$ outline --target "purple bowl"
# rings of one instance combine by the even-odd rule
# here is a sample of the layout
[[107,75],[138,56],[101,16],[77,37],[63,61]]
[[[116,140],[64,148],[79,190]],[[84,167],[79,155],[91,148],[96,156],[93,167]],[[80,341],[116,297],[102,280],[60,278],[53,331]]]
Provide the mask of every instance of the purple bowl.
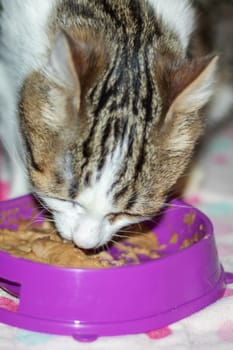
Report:
[[[233,282],[233,274],[225,273],[219,262],[213,234],[212,224],[204,214],[182,201],[174,200],[156,224],[149,223],[151,230],[155,231],[160,243],[164,247],[163,251],[164,257],[155,260],[143,261],[137,265],[99,269],[80,269],[56,267],[13,257],[7,253],[0,251],[0,286],[9,292],[19,297],[19,306],[16,312],[0,308],[0,322],[34,331],[72,336],[81,341],[92,341],[101,336],[109,336],[141,333],[160,328],[186,317],[219,299],[223,294],[227,283]],[[19,220],[32,218],[39,209],[31,195],[0,203],[0,228],[17,229]],[[186,239],[190,239],[195,234],[201,238],[198,242],[187,248],[180,250],[181,243]],[[184,216],[195,213],[194,223],[188,225],[184,223]],[[171,242],[171,235],[174,231],[180,234],[177,242]],[[39,213],[39,219],[43,219],[43,213]]]

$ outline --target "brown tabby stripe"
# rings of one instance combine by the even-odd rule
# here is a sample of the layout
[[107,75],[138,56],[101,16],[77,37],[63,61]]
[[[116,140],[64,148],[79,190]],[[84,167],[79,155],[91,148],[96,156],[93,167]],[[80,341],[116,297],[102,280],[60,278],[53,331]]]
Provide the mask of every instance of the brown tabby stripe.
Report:
[[117,201],[127,193],[128,189],[128,185],[126,186],[124,186],[119,192],[115,193],[114,198],[115,201]]
[[123,122],[121,133],[120,144],[121,149],[123,146],[124,141],[127,130],[128,123],[128,119],[125,119]]
[[146,140],[145,129],[145,127],[143,133],[143,138],[142,143],[140,147],[140,151],[139,153],[137,162],[135,168],[135,172],[133,180],[133,182],[136,182],[141,171],[145,161],[145,157],[144,150]]
[[27,151],[28,157],[29,155],[29,160],[30,164],[33,168],[35,170],[41,173],[43,173],[43,170],[40,165],[36,162],[32,149],[31,145],[31,141],[29,139],[28,141],[28,136],[25,135],[25,144]]
[[76,197],[79,186],[78,182],[75,182],[70,186],[69,191],[69,196],[71,199],[75,199]]
[[65,181],[64,178],[60,172],[55,172],[54,174],[55,180],[57,185],[61,185],[64,184]]
[[105,13],[105,14],[109,15],[111,19],[111,21],[114,21],[117,27],[122,27],[122,23],[121,18],[120,19],[117,15],[117,11],[114,11],[114,10],[108,2],[109,1],[103,0],[101,2],[102,7],[103,5],[103,9]]
[[[63,6],[61,6],[60,11],[61,15],[66,12],[67,13],[69,14],[70,12],[70,16],[79,14],[77,15],[86,19],[90,18],[91,19],[95,17],[95,11],[94,7],[90,7],[83,4],[79,4],[77,0],[68,0],[64,1],[65,12],[64,13]],[[59,13],[58,14],[59,16]]]
[[137,201],[137,198],[138,196],[136,192],[134,193],[130,196],[126,205],[125,210],[129,210],[133,208],[133,207]]
[[133,124],[130,129],[128,140],[128,149],[126,157],[128,157],[126,158],[132,157],[133,151],[133,145],[135,133],[136,128],[135,124]]
[[109,119],[105,127],[102,135],[101,144],[101,156],[98,165],[98,171],[100,172],[102,169],[104,165],[105,161],[106,154],[108,153],[108,150],[106,146],[106,143],[110,133],[111,132],[112,124],[111,120]]
[[89,186],[90,184],[91,179],[92,175],[92,172],[88,171],[85,176],[85,181],[84,182],[86,186]]
[[149,69],[149,63],[147,51],[148,49],[146,45],[144,49],[145,65],[146,83],[147,83],[146,90],[146,95],[144,99],[142,100],[142,104],[146,112],[146,123],[151,121],[152,119],[152,102],[153,92],[153,88],[150,70]]
[[[118,58],[117,56],[117,54],[113,63],[113,67],[111,68],[109,72],[105,78],[102,83],[103,84],[102,87],[99,99],[99,103],[98,103],[97,107],[94,112],[95,115],[98,115],[100,111],[104,108],[110,97],[112,95],[116,94],[116,88],[117,84],[116,81],[113,87],[108,88],[109,82],[113,75],[115,68],[116,62]],[[115,66],[114,64],[115,62]]]
[[124,93],[122,97],[120,107],[124,107],[128,105],[129,103],[130,98],[128,97],[130,97],[129,94],[129,89],[125,89]]
[[101,144],[101,148],[102,152],[104,151],[108,137],[110,134],[112,126],[112,122],[111,119],[108,119],[107,124],[106,124],[102,134]]
[[120,128],[120,122],[119,118],[117,118],[115,119],[114,128],[114,138],[117,139],[118,139],[121,131]]

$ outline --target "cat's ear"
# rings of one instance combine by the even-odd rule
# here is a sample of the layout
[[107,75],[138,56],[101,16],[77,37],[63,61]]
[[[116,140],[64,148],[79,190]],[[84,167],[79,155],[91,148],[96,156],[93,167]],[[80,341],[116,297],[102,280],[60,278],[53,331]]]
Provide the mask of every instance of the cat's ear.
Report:
[[168,98],[169,108],[163,121],[162,130],[168,134],[171,143],[176,143],[172,145],[178,147],[185,149],[188,145],[193,146],[193,144],[201,133],[201,128],[203,123],[201,114],[197,113],[206,105],[213,93],[216,68],[218,59],[218,57],[206,58],[186,64],[177,68],[170,70],[170,83],[167,84],[169,92]]
[[172,78],[171,87],[171,95],[173,95],[173,101],[171,106],[171,110],[181,113],[190,113],[196,110],[200,110],[209,100],[213,93],[213,88],[215,77],[216,65],[218,57],[212,58],[204,58],[200,60],[191,62],[175,70]]
[[104,63],[103,50],[98,39],[91,34],[87,33],[82,33],[75,39],[71,38],[68,34],[62,31],[56,35],[56,37],[52,48],[46,69],[46,73],[52,81],[53,81],[58,85],[75,93],[80,100],[81,92],[90,85]]
[[72,89],[79,83],[78,77],[75,70],[70,48],[68,37],[64,32],[57,33],[50,55],[47,67],[46,68],[46,72],[53,81],[62,86]]

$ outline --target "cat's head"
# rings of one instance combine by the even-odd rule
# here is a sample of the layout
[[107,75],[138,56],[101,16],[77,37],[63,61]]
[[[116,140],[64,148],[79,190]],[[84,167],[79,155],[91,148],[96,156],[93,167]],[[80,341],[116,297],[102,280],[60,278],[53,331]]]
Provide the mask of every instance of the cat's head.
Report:
[[80,247],[91,248],[100,246],[111,240],[114,234],[124,226],[147,219],[155,215],[162,206],[168,192],[183,172],[191,156],[194,146],[202,131],[203,121],[200,111],[211,95],[211,88],[216,59],[204,59],[192,62],[180,59],[158,47],[154,50],[152,42],[142,44],[140,50],[132,50],[131,44],[115,46],[105,42],[102,38],[84,33],[72,39],[61,32],[55,39],[46,70],[33,73],[27,80],[22,91],[20,103],[21,123],[27,153],[29,175],[34,189],[52,211],[58,231],[64,237],[72,240]]

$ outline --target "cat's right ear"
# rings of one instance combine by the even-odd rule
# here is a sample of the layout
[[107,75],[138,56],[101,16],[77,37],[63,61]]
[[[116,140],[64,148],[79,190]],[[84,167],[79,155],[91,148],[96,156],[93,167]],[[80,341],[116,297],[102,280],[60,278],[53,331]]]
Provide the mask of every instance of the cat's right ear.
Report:
[[71,38],[68,34],[62,31],[56,35],[56,37],[52,48],[46,70],[46,75],[57,85],[64,88],[74,94],[75,94],[78,105],[80,102],[81,94],[89,87],[105,63],[103,45],[101,45],[99,40],[90,33],[79,33],[75,39]]
[[68,42],[67,38],[64,32],[60,32],[56,37],[50,55],[47,67],[46,68],[46,72],[51,80],[52,80],[59,85],[72,89],[79,83],[76,75]]

